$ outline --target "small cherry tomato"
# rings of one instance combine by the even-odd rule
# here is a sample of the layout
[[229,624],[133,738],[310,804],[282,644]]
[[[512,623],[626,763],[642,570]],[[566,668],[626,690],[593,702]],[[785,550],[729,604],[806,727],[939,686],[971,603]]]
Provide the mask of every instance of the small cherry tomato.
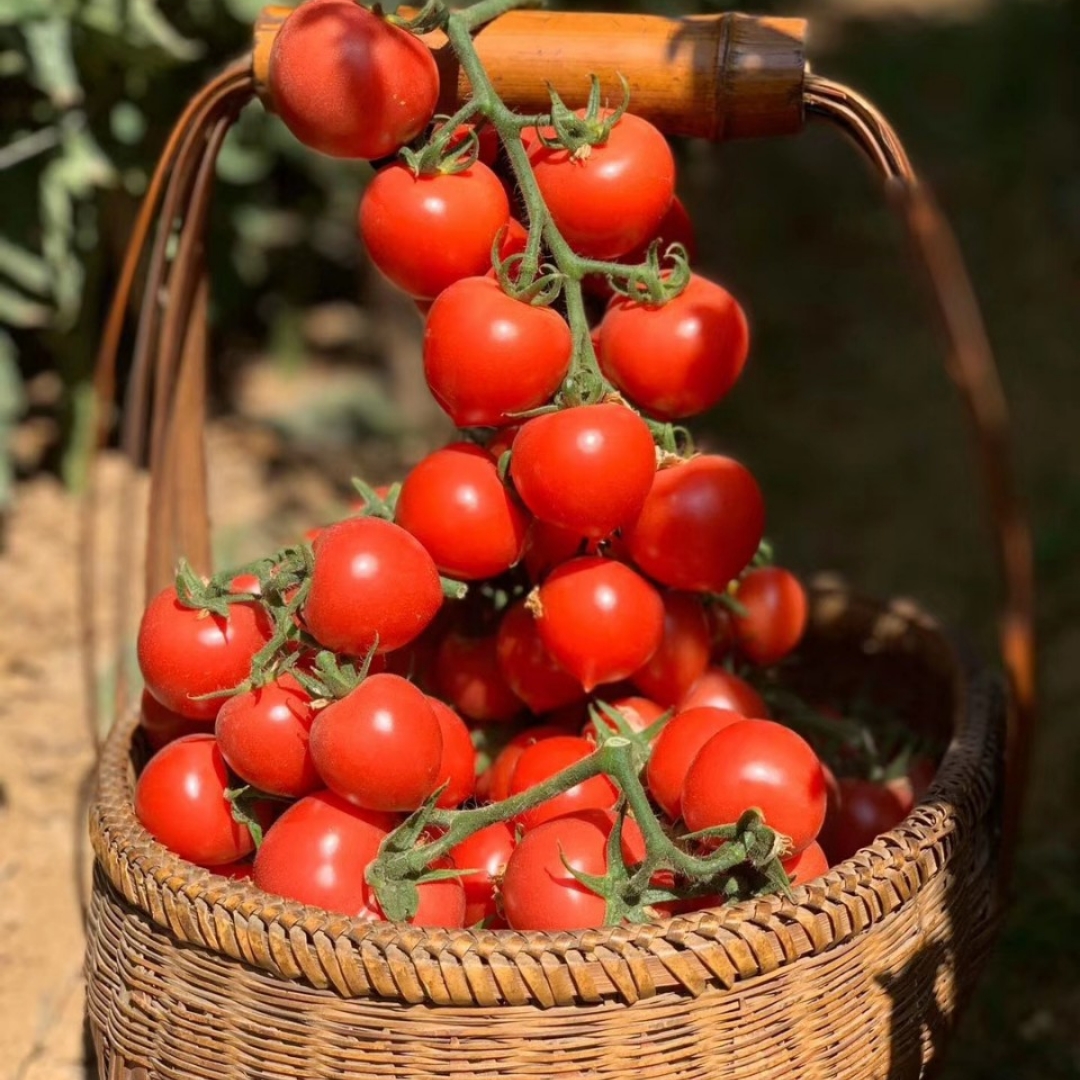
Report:
[[731,613],[739,649],[753,663],[763,666],[775,664],[789,654],[801,640],[807,622],[808,608],[806,592],[797,578],[785,569],[773,566],[751,570],[740,580],[735,597],[746,614]]
[[[596,748],[594,744],[582,737],[561,735],[538,741],[524,748],[514,769],[509,788],[509,795],[513,796],[532,788],[592,754]],[[606,775],[598,774],[519,814],[517,820],[525,830],[530,830],[549,820],[584,809],[608,809],[615,805],[619,796],[618,789]]]
[[140,724],[151,750],[156,752],[169,743],[186,735],[199,734],[214,734],[214,720],[195,720],[172,711],[160,703],[145,689],[141,695]]
[[833,862],[841,862],[873,843],[877,836],[896,827],[906,816],[904,804],[897,794],[885,785],[873,781],[854,778],[840,778],[839,783],[840,807],[828,838],[829,844],[828,853]]
[[664,624],[660,645],[650,659],[634,673],[631,680],[640,691],[664,705],[673,705],[680,701],[704,673],[709,664],[711,644],[705,610],[699,597],[693,594],[674,591],[665,591],[660,595],[664,606]]
[[455,865],[464,872],[461,878],[466,898],[465,925],[470,926],[497,915],[495,891],[515,846],[515,832],[509,823],[500,821],[479,830],[454,847],[450,853]]
[[434,790],[446,784],[436,803],[439,808],[453,808],[459,806],[473,795],[476,781],[476,752],[467,726],[454,710],[438,699],[429,697],[428,702],[438,721],[442,740],[442,755]]
[[795,886],[803,885],[810,881],[827,873],[829,869],[829,862],[822,847],[816,841],[809,844],[801,853],[783,860],[783,866],[791,881]]
[[522,600],[509,606],[503,616],[496,636],[496,652],[500,668],[513,692],[535,713],[544,713],[584,698],[585,691],[578,679],[563,668],[551,654],[541,637],[537,622]]
[[478,796],[489,802],[501,802],[509,796],[511,780],[519,758],[526,748],[543,739],[569,734],[564,728],[551,724],[534,724],[514,736],[499,753],[486,773],[481,776],[478,782]]
[[477,722],[507,721],[519,714],[525,705],[510,687],[498,662],[495,637],[491,635],[473,637],[451,630],[440,642],[434,658],[434,684],[437,692],[465,716]]
[[719,667],[712,667],[707,669],[678,704],[679,711],[686,711],[693,707],[706,706],[737,712],[748,718],[768,718],[769,714],[767,706],[760,696],[747,681]]

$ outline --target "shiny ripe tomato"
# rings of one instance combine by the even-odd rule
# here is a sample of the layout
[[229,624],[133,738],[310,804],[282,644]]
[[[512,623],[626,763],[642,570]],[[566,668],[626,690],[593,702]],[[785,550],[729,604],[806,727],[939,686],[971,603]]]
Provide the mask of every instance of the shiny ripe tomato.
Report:
[[828,859],[819,843],[815,841],[808,845],[801,853],[783,860],[783,866],[792,884],[797,886],[805,884],[827,873],[830,867]]
[[663,604],[656,589],[626,565],[607,558],[586,556],[564,564],[551,573],[539,588],[538,598],[540,611],[537,622],[541,639],[553,657],[590,692],[596,685],[626,678],[643,665],[657,649],[663,632]]
[[711,667],[694,683],[690,690],[679,702],[678,709],[681,713],[695,707],[705,706],[737,712],[748,718],[769,718],[767,706],[755,689],[745,680],[720,667]]
[[774,664],[789,654],[798,644],[805,630],[808,614],[807,596],[802,584],[791,572],[779,567],[772,566],[751,570],[740,580],[735,598],[745,610],[745,614],[731,613],[739,650],[753,663],[763,666]]
[[365,869],[376,856],[382,840],[397,824],[400,818],[388,813],[360,808],[329,791],[320,791],[301,799],[286,810],[267,832],[255,858],[253,880],[256,887],[290,900],[350,916],[371,919],[376,917],[370,906],[370,892],[365,880]]
[[309,733],[315,717],[311,696],[292,675],[285,673],[266,685],[227,699],[218,714],[215,731],[219,747],[230,768],[248,783],[262,791],[275,795],[297,798],[324,786],[315,767],[309,747]]
[[848,859],[861,849],[873,843],[876,837],[900,824],[906,815],[904,804],[894,791],[885,785],[874,781],[854,778],[841,778],[839,782],[840,806],[828,838],[828,854],[834,863]]
[[495,893],[496,886],[514,849],[516,841],[515,832],[509,823],[500,821],[479,830],[454,847],[450,853],[456,867],[470,872],[464,873],[460,879],[464,887],[466,900],[465,925],[470,926],[495,916],[497,912]]
[[479,580],[500,575],[519,561],[525,544],[528,516],[498,476],[496,464],[482,447],[461,441],[434,452],[418,463],[405,478],[396,506],[394,521],[420,541],[442,573],[463,580]]
[[272,636],[270,622],[263,609],[255,603],[241,602],[230,604],[227,618],[202,610],[186,607],[179,601],[175,587],[169,586],[151,600],[143,614],[138,633],[137,647],[138,661],[147,689],[164,707],[191,719],[212,720],[216,715],[224,699],[194,700],[200,696],[236,687],[250,676],[251,660]]
[[465,716],[477,722],[496,722],[510,720],[524,710],[524,704],[509,686],[498,662],[495,635],[469,636],[452,630],[442,638],[434,657],[434,684],[437,694],[448,701]]
[[183,859],[208,867],[234,862],[253,852],[255,845],[248,828],[234,819],[225,792],[232,786],[225,761],[212,735],[188,735],[170,743],[151,758],[140,775],[135,788],[134,805],[136,817],[153,837]]
[[531,581],[537,584],[555,567],[583,553],[588,543],[587,539],[579,534],[534,518],[528,529],[522,562]]
[[433,299],[451,284],[461,279],[484,274],[492,265],[491,254],[495,238],[507,222],[510,211],[507,197],[494,171],[479,161],[461,172],[416,175],[408,165],[399,162],[381,169],[365,188],[359,208],[359,235],[377,269],[394,285],[415,299]]
[[[526,748],[543,739],[569,734],[563,727],[552,724],[534,724],[513,737],[499,753],[490,767],[478,782],[478,795],[488,802],[499,802],[507,798],[510,792],[510,783],[519,758]],[[481,784],[484,790],[481,794]]]
[[199,734],[214,734],[213,720],[194,720],[168,709],[154,698],[148,691],[144,690],[141,697],[140,716],[140,724],[151,750],[156,752],[169,743],[186,735]]
[[[560,735],[535,742],[523,750],[514,769],[509,786],[509,795],[513,796],[532,788],[592,754],[596,748],[589,740],[576,736]],[[551,819],[584,809],[607,809],[614,806],[619,796],[618,789],[607,776],[601,774],[590,778],[522,813],[516,819],[525,830],[529,830]]]
[[496,281],[474,276],[457,282],[438,296],[427,318],[423,348],[425,376],[432,394],[457,427],[488,426],[499,427],[516,422],[514,415],[546,404],[560,386],[568,370],[574,346],[568,324],[555,310],[516,300],[504,293]]
[[434,618],[444,600],[438,570],[425,548],[406,529],[385,520],[361,517],[348,519],[325,528],[314,546],[314,568],[310,580],[310,590],[302,611],[307,630],[327,649],[353,656],[363,656],[377,643],[378,653],[394,651],[414,640]]
[[649,576],[666,585],[680,590],[720,592],[746,567],[757,550],[764,531],[765,514],[762,494],[751,473],[735,460],[717,455],[700,455],[684,462],[658,471],[639,518],[622,532],[633,561]]
[[790,839],[792,856],[800,853],[816,838],[824,822],[827,794],[824,774],[818,756],[804,739],[789,728],[769,720],[745,720],[726,727],[705,743],[695,756],[687,772],[681,799],[682,818],[691,831],[735,823],[743,812],[754,807],[762,812],[767,826]]
[[726,728],[747,718],[737,712],[704,706],[689,709],[676,715],[662,729],[653,744],[645,775],[647,785],[654,800],[673,822],[682,817],[681,805],[683,788],[687,772],[699,750],[715,735]]
[[[455,878],[422,882],[417,885],[418,897],[418,908],[408,923],[420,927],[461,928],[465,925],[466,902],[465,891],[461,881]],[[368,903],[375,917],[386,919],[373,893],[370,889]],[[449,860],[442,860],[434,864],[434,869],[451,868]]]
[[683,698],[708,667],[711,654],[711,643],[705,610],[698,596],[689,593],[666,591],[660,594],[664,607],[664,623],[660,645],[649,661],[633,674],[631,681],[642,692],[663,705],[674,705]]
[[422,133],[434,113],[439,93],[439,75],[432,54],[418,38],[350,0],[308,0],[291,13],[278,32],[270,56],[269,90],[274,110],[302,143],[329,155],[346,158],[375,159],[390,155]]
[[606,918],[606,901],[575,878],[568,867],[585,874],[601,876],[607,872],[607,844],[610,828],[604,816],[585,814],[559,817],[523,835],[509,860],[500,887],[500,905],[508,923],[514,930],[571,930],[603,926]]
[[544,713],[584,698],[585,691],[580,682],[554,659],[541,637],[537,622],[522,600],[508,607],[497,630],[496,651],[500,668],[513,692],[535,713]]
[[612,128],[606,140],[575,156],[564,148],[549,149],[538,140],[530,140],[528,151],[536,182],[559,232],[576,252],[595,259],[615,259],[653,236],[674,199],[675,165],[671,149],[659,130],[642,118],[626,112]]
[[693,416],[715,405],[730,391],[744,368],[749,346],[748,324],[741,307],[724,288],[695,274],[680,295],[659,305],[622,296],[612,301],[600,325],[598,359],[602,372],[634,404],[659,419],[674,420]]
[[310,749],[319,773],[330,789],[363,808],[385,811],[409,811],[418,808],[435,788],[444,753],[440,723],[423,692],[401,677],[389,673],[366,677],[356,688],[318,713],[310,734]]
[[429,696],[428,702],[438,720],[442,739],[442,756],[434,789],[447,785],[435,804],[439,807],[447,809],[457,807],[473,795],[476,781],[476,752],[467,726],[454,710],[438,699]]
[[617,403],[568,408],[536,417],[524,423],[514,441],[509,473],[523,502],[538,519],[591,538],[601,539],[638,516],[656,473],[656,450],[650,430],[637,413]]

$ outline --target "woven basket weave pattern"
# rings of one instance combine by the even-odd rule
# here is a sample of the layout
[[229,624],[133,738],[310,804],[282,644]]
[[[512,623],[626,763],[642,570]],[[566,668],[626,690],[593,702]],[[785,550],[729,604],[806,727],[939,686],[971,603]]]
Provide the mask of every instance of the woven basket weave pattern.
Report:
[[395,1077],[627,1076],[632,1070],[651,1077],[914,1077],[930,1061],[979,967],[995,928],[994,878],[1003,704],[997,681],[964,671],[938,630],[905,607],[886,611],[836,590],[815,593],[813,631],[793,680],[855,686],[869,674],[888,685],[933,728],[953,723],[952,742],[929,798],[900,827],[788,900],[774,897],[649,925],[560,934],[434,930],[355,922],[267,896],[245,883],[224,881],[173,857],[142,830],[131,810],[133,717],[118,725],[105,750],[91,826],[99,862],[90,916],[89,1013],[105,1076],[226,1080]]

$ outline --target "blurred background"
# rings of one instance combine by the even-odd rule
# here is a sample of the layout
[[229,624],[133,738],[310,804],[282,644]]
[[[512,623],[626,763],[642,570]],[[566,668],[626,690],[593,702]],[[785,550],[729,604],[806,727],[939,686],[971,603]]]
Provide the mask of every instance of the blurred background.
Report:
[[[1042,718],[1011,917],[950,1054],[946,1078],[1054,1079],[1080,1076],[1080,731],[1073,714],[1080,705],[1080,440],[1073,425],[1080,315],[1080,4],[1077,0],[760,0],[744,10],[810,17],[813,69],[862,90],[890,117],[956,228],[980,297],[1013,411],[1017,465],[1035,529],[1040,598]],[[943,369],[941,346],[899,230],[867,168],[836,132],[811,124],[803,135],[783,141],[679,145],[680,191],[698,227],[702,270],[726,284],[748,308],[754,335],[750,362],[735,392],[695,426],[706,443],[744,459],[761,479],[779,559],[801,571],[837,569],[869,593],[914,596],[993,657],[997,581],[964,419]],[[20,776],[0,771],[0,880],[8,883],[71,848],[72,814],[49,817],[35,791],[71,801],[87,757],[66,699],[34,673],[61,664],[69,684],[76,661],[70,631],[73,590],[54,576],[71,550],[48,545],[70,526],[72,497],[85,481],[89,380],[100,325],[139,198],[173,119],[206,77],[247,46],[257,0],[0,0],[0,506],[4,527],[3,567],[23,629],[0,671],[9,689],[0,719],[13,732]],[[368,166],[335,162],[306,151],[255,105],[231,134],[220,162],[213,235],[213,483],[228,512],[216,537],[222,562],[257,553],[338,511],[356,473],[375,483],[395,478],[449,431],[424,389],[419,366],[420,322],[410,302],[395,296],[363,259],[353,220]],[[82,1080],[81,1047],[63,1032],[79,1015],[77,946],[67,947],[64,979],[38,964],[10,965],[0,943],[0,999],[32,1011],[5,1044],[19,1080]],[[0,935],[34,921],[16,906],[0,916]],[[671,14],[710,8],[658,2],[625,7]],[[35,856],[12,854],[4,835],[44,846]],[[34,701],[29,717],[12,702]]]

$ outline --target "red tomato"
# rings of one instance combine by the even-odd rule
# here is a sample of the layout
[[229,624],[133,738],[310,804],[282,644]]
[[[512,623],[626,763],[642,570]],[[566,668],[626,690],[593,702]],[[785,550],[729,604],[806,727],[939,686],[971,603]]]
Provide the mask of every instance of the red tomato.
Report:
[[801,639],[806,626],[808,611],[807,596],[799,580],[790,571],[773,566],[751,570],[739,582],[736,599],[746,611],[745,615],[731,614],[739,648],[744,655],[755,664],[766,666],[777,663],[791,652]]
[[267,832],[255,858],[253,880],[258,888],[300,903],[355,917],[374,919],[376,915],[370,905],[372,898],[364,877],[367,866],[376,856],[382,840],[399,822],[395,815],[358,807],[329,791],[321,791],[301,799],[287,809]]
[[514,930],[569,930],[603,926],[606,918],[606,901],[579,881],[568,868],[590,875],[604,875],[607,871],[607,843],[611,825],[604,815],[586,812],[558,818],[539,826],[523,836],[508,861],[500,888],[501,907],[508,923]]
[[764,504],[760,489],[749,471],[732,459],[716,455],[702,455],[658,471],[639,518],[622,532],[631,557],[645,573],[664,584],[682,590],[721,592],[747,565],[756,552],[764,530]]
[[[478,160],[490,167],[494,166],[498,154],[500,143],[497,129],[482,120],[478,123],[468,122],[458,125],[448,145],[451,149],[463,144],[470,132],[475,132],[477,136],[477,144]],[[441,124],[435,129],[441,128]]]
[[673,705],[686,695],[708,666],[711,653],[711,643],[705,610],[699,598],[693,594],[666,591],[660,595],[664,606],[663,632],[660,645],[648,662],[634,673],[631,682],[645,694],[664,705]]
[[574,347],[567,322],[554,310],[516,300],[503,293],[497,282],[488,278],[474,277],[460,280],[440,294],[427,317],[423,348],[425,376],[432,394],[457,427],[502,426],[516,422],[513,415],[546,404],[559,388],[568,370]]
[[702,706],[686,710],[673,717],[662,729],[653,744],[645,775],[647,786],[655,801],[673,822],[682,816],[681,804],[683,788],[687,772],[699,750],[715,735],[725,728],[747,718],[731,710]]
[[515,847],[515,832],[507,822],[497,822],[476,832],[454,847],[450,853],[455,865],[462,870],[469,870],[460,879],[464,887],[466,900],[465,925],[470,926],[495,916],[497,912],[495,888]]
[[738,712],[748,718],[769,718],[768,709],[761,697],[748,682],[720,667],[713,667],[707,669],[678,704],[679,711],[686,711],[694,707],[706,706]]
[[492,266],[491,253],[496,236],[506,224],[510,210],[505,192],[494,171],[479,161],[464,171],[417,176],[407,165],[398,163],[382,168],[366,186],[359,208],[359,232],[374,265],[393,284],[414,298],[432,299],[460,279],[484,274]]
[[447,785],[435,804],[441,808],[455,808],[473,795],[476,781],[476,754],[467,725],[450,707],[437,699],[429,697],[428,702],[439,723],[442,743],[442,755],[434,789]]
[[535,713],[543,713],[584,698],[585,692],[580,682],[554,659],[541,637],[537,622],[522,600],[507,608],[497,632],[496,649],[499,666],[513,692]]
[[584,536],[534,518],[529,527],[522,561],[530,580],[537,584],[555,567],[583,553],[588,542]]
[[[589,740],[576,736],[560,735],[538,741],[524,748],[513,771],[509,788],[510,796],[526,791],[592,754],[596,748]],[[516,819],[526,831],[552,819],[584,809],[607,809],[614,806],[619,796],[618,789],[607,776],[599,774],[520,814]]]
[[440,723],[423,692],[401,677],[389,673],[367,677],[355,690],[320,711],[311,729],[310,747],[317,769],[329,788],[361,807],[384,811],[409,811],[417,808],[435,788],[444,754]]
[[248,828],[235,820],[224,792],[232,786],[225,762],[212,735],[185,736],[169,744],[152,757],[139,777],[135,790],[134,805],[136,816],[152,836],[182,858],[206,867],[231,863],[249,854],[255,846]]
[[274,110],[298,139],[314,149],[337,157],[373,159],[391,155],[422,132],[434,114],[439,92],[439,76],[432,54],[418,38],[350,0],[308,0],[290,14],[276,36],[270,58],[269,86]]
[[656,449],[648,426],[635,412],[615,403],[564,409],[527,420],[514,440],[510,471],[515,488],[530,511],[541,520],[588,537],[600,539],[637,517],[649,492],[656,469]]
[[699,749],[687,772],[681,800],[682,817],[691,831],[735,823],[743,812],[753,807],[761,810],[767,826],[791,840],[791,855],[800,853],[816,838],[824,821],[826,806],[826,785],[821,763],[808,743],[788,727],[768,720],[745,720],[723,728]]
[[437,567],[426,550],[407,530],[379,518],[350,518],[325,528],[314,546],[315,563],[302,616],[309,632],[326,648],[353,656],[364,656],[375,644],[379,653],[396,650],[414,640],[434,618],[442,603],[442,590]]
[[706,609],[710,635],[712,654],[715,659],[724,659],[731,653],[735,646],[735,631],[731,611],[727,606],[721,603],[709,603]]
[[169,586],[151,600],[142,616],[137,639],[138,662],[148,690],[166,708],[192,719],[212,720],[216,715],[224,699],[194,700],[201,695],[234,688],[249,678],[252,659],[271,637],[271,627],[264,610],[255,603],[231,603],[227,619],[207,611],[185,607],[178,599],[175,587]]
[[264,686],[225,700],[216,720],[215,732],[220,750],[230,767],[246,782],[267,793],[294,798],[302,796],[324,786],[315,767],[309,747],[309,734],[315,715],[311,697],[291,674],[285,674]]
[[674,199],[675,169],[673,154],[663,135],[649,122],[628,112],[613,126],[607,140],[575,155],[562,148],[551,149],[534,139],[528,149],[534,175],[556,227],[571,247],[584,256],[605,260],[621,256],[654,235]]
[[889,787],[870,780],[843,778],[839,780],[840,807],[828,839],[829,843],[828,854],[834,863],[843,861],[874,842],[877,836],[894,828],[905,818],[906,812],[903,802]]
[[514,440],[521,426],[519,423],[497,429],[492,433],[483,447],[497,465],[504,454],[510,450]]
[[524,704],[510,687],[499,665],[494,635],[473,637],[452,630],[440,642],[434,661],[434,681],[437,692],[469,719],[480,722],[504,721],[512,719],[523,710]]
[[[464,888],[460,880],[453,878],[419,883],[417,887],[418,895],[417,911],[409,921],[411,925],[422,927],[461,928],[465,926],[466,899]],[[386,919],[373,893],[369,893],[369,904],[376,917]],[[442,860],[434,864],[435,869],[452,868],[450,861]]]
[[410,471],[402,486],[395,509],[395,521],[422,543],[441,572],[463,580],[478,580],[497,576],[518,562],[524,549],[528,517],[498,476],[496,464],[484,449],[471,443],[454,443],[427,456]]
[[233,880],[250,880],[253,876],[253,862],[249,859],[242,860],[210,868],[214,874]]
[[552,656],[589,691],[601,683],[613,682],[630,676],[654,654],[662,638],[664,615],[663,604],[655,588],[624,564],[610,559],[587,556],[572,560],[553,571],[539,588],[540,613],[537,619],[540,637]]
[[522,754],[527,747],[543,739],[566,735],[567,731],[563,728],[552,724],[535,724],[513,737],[502,750],[478,783],[478,796],[481,782],[486,790],[483,795],[486,802],[500,802],[508,797],[513,773]]
[[633,403],[656,418],[672,420],[693,416],[717,404],[730,390],[743,370],[749,347],[748,325],[740,304],[721,286],[693,274],[688,285],[680,295],[660,305],[621,297],[612,301],[600,325],[598,361],[604,374]]
[[195,734],[213,734],[213,721],[194,720],[168,709],[154,698],[148,691],[144,690],[141,697],[140,718],[140,725],[145,734],[151,750],[155,751],[183,736]]
[[829,862],[822,847],[815,841],[810,844],[799,854],[783,860],[783,867],[794,885],[799,886],[825,874],[829,869]]

